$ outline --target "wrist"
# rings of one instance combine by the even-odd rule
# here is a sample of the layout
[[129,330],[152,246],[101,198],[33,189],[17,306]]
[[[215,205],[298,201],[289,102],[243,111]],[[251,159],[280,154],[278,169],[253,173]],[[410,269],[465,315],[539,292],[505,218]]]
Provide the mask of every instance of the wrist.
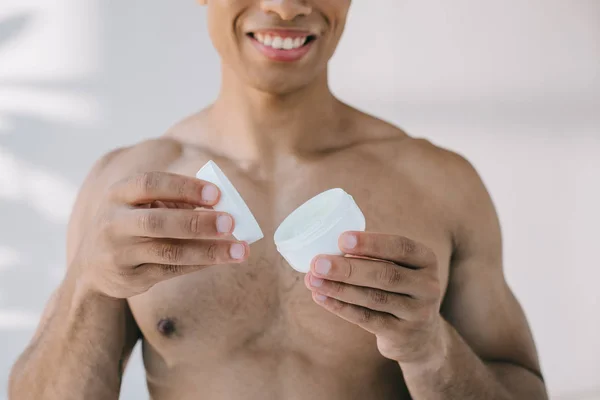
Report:
[[401,368],[405,377],[422,377],[439,373],[446,366],[449,356],[451,344],[451,327],[440,315],[439,322],[438,333],[433,337],[429,344],[429,348],[425,354],[418,359],[407,362],[398,362]]
[[75,308],[82,307],[91,308],[102,310],[120,309],[122,305],[124,305],[126,301],[125,299],[111,297],[99,291],[90,285],[82,282],[77,282],[74,286],[72,297],[72,304]]
[[83,306],[88,307],[91,305],[96,305],[100,308],[105,308],[109,309],[117,307],[117,308],[125,302],[125,300],[112,297],[101,292],[94,284],[93,278],[77,265],[72,265],[69,269],[63,283],[64,290],[69,293],[72,307],[79,308]]

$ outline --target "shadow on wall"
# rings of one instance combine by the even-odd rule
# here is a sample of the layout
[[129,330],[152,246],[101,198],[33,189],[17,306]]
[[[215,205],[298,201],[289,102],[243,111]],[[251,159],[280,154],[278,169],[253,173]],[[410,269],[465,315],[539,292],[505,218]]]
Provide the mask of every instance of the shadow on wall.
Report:
[[32,18],[32,14],[25,13],[21,13],[10,17],[4,20],[0,21],[0,50],[4,44],[10,40],[16,38],[19,33],[25,30],[26,27],[30,22]]
[[[61,2],[54,7],[0,17],[0,60],[7,59],[9,63],[0,63],[0,233],[0,400],[5,393],[6,378],[14,361],[30,340],[46,301],[64,275],[66,223],[78,188],[94,161],[111,148],[161,134],[169,125],[212,99],[218,88],[218,63],[215,56],[207,57],[206,51],[212,50],[207,33],[201,32],[200,48],[191,57],[189,49],[198,47],[198,31],[204,31],[202,8],[192,4],[155,3],[143,4],[139,1],[122,4],[86,1],[81,7]],[[139,398],[145,391],[143,368],[138,348],[136,357],[128,368],[128,378],[124,384],[124,398]],[[94,27],[80,27],[74,19],[89,19],[106,25],[98,37]],[[44,68],[43,57],[53,57],[52,48],[69,60]],[[68,36],[80,33],[90,36],[71,47]],[[102,57],[97,60],[87,60],[71,74],[71,61],[77,66],[79,57]],[[40,55],[23,53],[41,45],[45,47]],[[81,44],[91,51],[86,55],[79,54]],[[174,28],[166,31],[154,28],[166,24]],[[147,11],[142,17],[139,12],[141,6]]]
[[[12,363],[23,350],[32,335],[41,311],[49,296],[64,275],[64,242],[67,221],[78,186],[88,169],[74,169],[72,165],[89,166],[98,155],[98,126],[69,122],[68,99],[74,103],[94,89],[88,81],[66,81],[22,80],[2,78],[0,82],[0,219],[2,226],[0,233],[0,387],[4,385]],[[0,20],[0,55],[27,33],[35,20],[35,15],[22,13]]]

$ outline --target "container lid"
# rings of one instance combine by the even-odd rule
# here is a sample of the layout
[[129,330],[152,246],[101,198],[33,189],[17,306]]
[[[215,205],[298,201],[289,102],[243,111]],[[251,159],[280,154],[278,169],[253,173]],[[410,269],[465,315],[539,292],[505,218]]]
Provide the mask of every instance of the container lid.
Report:
[[291,213],[279,226],[275,233],[274,238],[275,243],[278,249],[287,250],[298,249],[308,244],[319,237],[343,218],[348,210],[354,203],[352,197],[343,190],[339,188],[334,188],[321,193],[307,201]]
[[200,169],[196,175],[197,178],[203,180],[213,183],[221,190],[221,196],[218,204],[213,206],[213,210],[226,212],[232,215],[235,221],[235,226],[232,234],[238,240],[247,242],[251,244],[263,238],[264,236],[255,218],[239,193],[227,177],[217,165],[211,160]]

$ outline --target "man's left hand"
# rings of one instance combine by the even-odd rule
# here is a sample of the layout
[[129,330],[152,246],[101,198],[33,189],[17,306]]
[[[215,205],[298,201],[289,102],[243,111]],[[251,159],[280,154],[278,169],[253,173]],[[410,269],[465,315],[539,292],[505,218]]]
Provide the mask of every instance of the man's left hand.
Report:
[[401,364],[427,362],[444,357],[443,330],[445,323],[439,312],[442,295],[437,259],[432,249],[402,236],[363,232],[346,232],[339,238],[339,246],[346,256],[319,255],[313,260],[310,271],[305,278],[305,283],[312,292],[313,299],[328,311],[376,335],[378,348],[382,355]]

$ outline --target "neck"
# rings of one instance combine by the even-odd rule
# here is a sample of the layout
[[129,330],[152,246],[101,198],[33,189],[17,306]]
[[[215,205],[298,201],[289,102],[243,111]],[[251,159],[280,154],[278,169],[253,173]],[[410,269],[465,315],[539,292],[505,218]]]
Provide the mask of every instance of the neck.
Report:
[[[221,149],[222,153],[234,153],[233,158],[249,160],[256,160],[270,154],[310,153],[338,145],[343,138],[339,137],[339,126],[345,113],[343,104],[337,100],[329,90],[326,71],[308,85],[288,94],[277,95],[252,88],[243,82],[229,69],[223,67],[221,91],[216,101],[207,111],[214,135],[211,139],[211,143]],[[230,146],[235,142],[235,149],[227,151],[225,146]]]

